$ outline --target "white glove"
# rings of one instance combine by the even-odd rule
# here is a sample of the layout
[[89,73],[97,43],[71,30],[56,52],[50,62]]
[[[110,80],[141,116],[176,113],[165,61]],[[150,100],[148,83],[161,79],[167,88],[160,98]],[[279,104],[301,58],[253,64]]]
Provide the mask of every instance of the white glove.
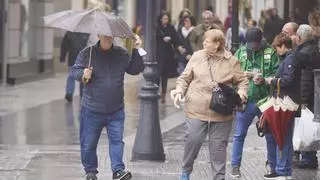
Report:
[[179,92],[176,90],[172,90],[171,93],[171,98],[174,102],[174,106],[179,109],[180,107],[180,103],[185,101],[185,100],[181,92]]

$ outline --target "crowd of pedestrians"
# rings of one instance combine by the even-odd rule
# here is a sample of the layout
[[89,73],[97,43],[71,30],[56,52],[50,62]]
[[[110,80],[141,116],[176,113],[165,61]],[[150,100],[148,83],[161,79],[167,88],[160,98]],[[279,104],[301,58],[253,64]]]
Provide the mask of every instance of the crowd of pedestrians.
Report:
[[[261,116],[259,105],[263,104],[270,95],[279,94],[276,89],[270,92],[270,86],[281,86],[280,96],[288,96],[302,108],[308,108],[313,111],[313,69],[320,68],[319,41],[320,30],[319,11],[311,13],[309,17],[309,25],[292,22],[285,23],[278,14],[275,8],[261,12],[261,18],[258,22],[252,19],[248,20],[246,28],[239,28],[239,32],[241,45],[236,51],[234,55],[230,52],[232,34],[230,17],[223,23],[212,11],[206,10],[201,15],[201,23],[197,23],[191,11],[187,9],[182,10],[176,24],[172,24],[170,13],[163,10],[157,19],[156,36],[156,55],[158,75],[154,83],[160,87],[161,102],[165,103],[167,92],[168,79],[177,77],[176,86],[170,93],[176,107],[180,108],[180,102],[185,101],[184,109],[186,116],[186,136],[184,153],[182,159],[182,171],[181,180],[189,180],[192,172],[194,163],[204,140],[208,137],[209,141],[209,154],[214,180],[224,180],[226,172],[226,153],[229,136],[235,120],[230,174],[235,178],[241,178],[240,170],[244,145],[248,130],[254,119]],[[75,80],[85,85],[80,91],[82,96],[80,122],[81,159],[86,175],[86,180],[97,180],[97,159],[96,150],[101,131],[105,127],[108,132],[110,157],[113,174],[113,179],[131,179],[131,173],[125,170],[125,166],[123,162],[123,148],[124,144],[122,140],[125,115],[124,116],[123,90],[125,73],[136,75],[140,73],[144,68],[142,59],[137,50],[142,45],[139,38],[134,42],[131,58],[125,49],[118,46],[113,38],[101,35],[96,36],[94,42],[89,47],[85,48],[91,38],[89,35],[67,32],[62,42],[61,49],[61,61],[64,62],[68,51],[69,76],[67,81],[66,100],[72,101]],[[294,116],[289,123],[284,145],[280,153],[273,134],[266,128],[265,133],[267,154],[266,165],[268,170],[264,176],[265,179],[292,179],[293,166],[300,168],[318,168],[318,163],[315,151],[301,152],[294,152],[292,142]],[[212,96],[223,85],[234,87],[242,104],[242,108],[238,108],[236,113],[226,114],[218,113],[211,108]],[[90,57],[92,61],[90,69],[86,60]],[[299,110],[294,114],[299,117]]]

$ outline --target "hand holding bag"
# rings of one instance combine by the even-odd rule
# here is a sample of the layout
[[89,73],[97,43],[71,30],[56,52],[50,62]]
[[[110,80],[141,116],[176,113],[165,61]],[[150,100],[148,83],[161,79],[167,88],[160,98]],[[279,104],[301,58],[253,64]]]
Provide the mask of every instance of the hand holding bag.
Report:
[[[216,112],[222,115],[227,116],[232,115],[233,113],[234,108],[238,105],[240,106],[241,104],[241,99],[237,92],[231,87],[222,83],[218,83],[217,82],[218,86],[213,88],[213,90],[209,108],[215,112]],[[212,82],[216,82],[213,78],[211,67],[208,60],[210,75]]]

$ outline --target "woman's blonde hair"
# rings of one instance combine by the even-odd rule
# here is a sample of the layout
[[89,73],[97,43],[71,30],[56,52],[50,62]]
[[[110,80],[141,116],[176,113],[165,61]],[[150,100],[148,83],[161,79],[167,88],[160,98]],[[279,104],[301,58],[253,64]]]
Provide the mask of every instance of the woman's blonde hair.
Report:
[[111,6],[108,4],[107,4],[102,0],[89,0],[88,4],[88,8],[92,9],[96,8],[107,12],[111,12],[112,10]]
[[223,52],[225,48],[225,38],[224,34],[221,30],[215,29],[210,30],[206,31],[204,35],[204,39],[203,39],[204,41],[207,37],[208,38],[212,41],[215,42],[219,42],[220,44],[218,48],[218,51]]

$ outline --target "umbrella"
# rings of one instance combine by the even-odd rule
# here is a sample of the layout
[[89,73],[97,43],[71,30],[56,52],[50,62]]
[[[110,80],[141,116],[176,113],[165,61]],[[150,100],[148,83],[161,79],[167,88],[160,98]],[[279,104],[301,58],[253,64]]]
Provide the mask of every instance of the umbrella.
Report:
[[[126,38],[135,39],[136,37],[129,26],[122,18],[109,13],[97,8],[94,9],[76,10],[71,10],[63,11],[56,13],[43,17],[46,26],[48,27],[57,28],[74,32],[89,33],[89,34],[93,33],[106,36]],[[91,67],[92,47],[91,45],[90,50],[88,68]]]
[[114,37],[131,38],[135,38],[134,34],[128,24],[120,17],[116,16],[112,14],[99,9],[87,9],[83,10],[71,10],[63,11],[49,15],[44,17],[45,26],[67,30],[73,32],[90,33],[88,34],[94,33]]
[[289,96],[284,96],[281,98],[279,97],[280,93],[280,79],[278,79],[277,84],[277,95],[278,96],[269,98],[265,103],[258,107],[262,111],[262,115],[260,119],[261,122],[266,121],[268,124],[268,126],[271,131],[280,150],[280,157],[282,156],[282,152],[283,146],[288,130],[287,131],[289,122],[293,119],[295,111],[299,108],[299,105],[294,102]]

